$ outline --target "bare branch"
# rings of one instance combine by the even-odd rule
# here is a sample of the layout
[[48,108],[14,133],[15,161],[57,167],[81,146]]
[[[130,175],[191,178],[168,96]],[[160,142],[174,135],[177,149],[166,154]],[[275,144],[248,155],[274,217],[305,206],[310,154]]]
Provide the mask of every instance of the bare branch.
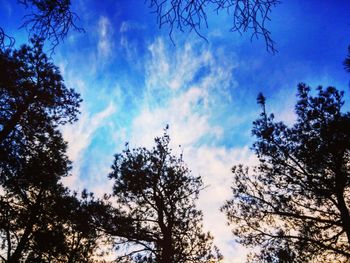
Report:
[[157,23],[160,28],[166,24],[169,28],[169,36],[173,43],[172,33],[175,28],[182,32],[186,29],[193,31],[200,37],[207,41],[200,31],[202,27],[208,28],[207,13],[212,10],[218,14],[223,11],[232,17],[232,24],[230,30],[232,32],[237,32],[241,34],[246,32],[251,31],[251,39],[261,36],[264,40],[268,51],[274,53],[278,50],[275,49],[275,42],[272,40],[270,31],[266,28],[266,24],[270,19],[270,14],[272,10],[279,2],[278,0],[178,0],[174,1],[166,0],[144,0],[149,4],[149,8],[157,15]]
[[31,36],[35,35],[39,37],[50,41],[52,46],[50,51],[54,51],[55,47],[61,42],[65,39],[68,33],[71,29],[75,30],[79,32],[84,32],[84,30],[76,25],[76,21],[80,19],[77,14],[71,11],[70,7],[71,3],[70,0],[20,0],[19,3],[25,6],[26,9],[30,9],[30,13],[24,16],[24,21],[20,28],[26,28]]

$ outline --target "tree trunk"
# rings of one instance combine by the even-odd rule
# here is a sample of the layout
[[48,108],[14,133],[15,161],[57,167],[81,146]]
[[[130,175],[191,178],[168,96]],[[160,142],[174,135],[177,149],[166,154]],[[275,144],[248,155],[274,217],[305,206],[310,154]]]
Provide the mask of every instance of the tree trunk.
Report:
[[25,227],[23,235],[22,235],[18,244],[14,252],[8,260],[7,263],[19,263],[22,256],[22,254],[26,247],[29,241],[29,238],[33,231],[33,227],[37,220],[38,209],[41,203],[43,190],[42,188],[38,194],[36,202],[32,209],[33,209],[32,212],[29,217],[27,225]]
[[348,242],[350,245],[350,218],[349,211],[347,207],[344,199],[343,192],[339,192],[341,193],[337,193],[337,195],[338,209],[340,210],[342,225],[345,232],[347,236]]
[[350,217],[349,210],[345,201],[344,197],[344,193],[346,185],[347,175],[345,167],[344,169],[342,163],[337,164],[337,168],[335,180],[335,187],[337,203],[338,203],[338,208],[340,212],[342,225],[345,232],[347,236],[348,242],[350,245]]
[[29,236],[32,230],[32,225],[28,225],[25,230],[22,236],[20,241],[17,246],[16,249],[10,258],[9,258],[7,262],[10,263],[18,263],[21,258],[23,250],[25,249],[25,245],[26,246],[29,239]]
[[160,263],[175,263],[174,260],[174,251],[172,242],[171,233],[166,233],[162,241],[162,251]]

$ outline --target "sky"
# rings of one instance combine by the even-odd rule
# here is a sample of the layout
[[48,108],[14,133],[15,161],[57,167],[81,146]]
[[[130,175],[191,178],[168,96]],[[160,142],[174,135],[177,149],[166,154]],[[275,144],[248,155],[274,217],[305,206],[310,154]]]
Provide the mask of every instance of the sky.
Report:
[[[72,9],[81,19],[76,23],[85,29],[85,33],[73,32],[56,48],[52,58],[61,71],[67,86],[79,91],[83,99],[79,121],[72,125],[63,126],[62,132],[69,145],[68,154],[73,163],[72,175],[64,179],[65,184],[75,190],[87,189],[100,195],[111,192],[112,182],[107,179],[113,159],[113,155],[122,151],[126,142],[132,147],[153,147],[154,138],[163,134],[163,129],[168,125],[174,154],[182,153],[194,176],[202,176],[206,188],[201,193],[198,205],[204,212],[204,227],[215,236],[215,243],[220,249],[225,258],[225,263],[239,263],[244,261],[247,250],[236,244],[224,217],[219,209],[231,196],[232,166],[237,164],[254,165],[257,160],[250,148],[254,140],[251,134],[252,122],[258,117],[260,109],[256,102],[257,93],[262,92],[267,98],[267,110],[274,113],[276,118],[291,125],[295,119],[294,108],[297,83],[304,82],[314,88],[318,86],[333,86],[345,91],[345,101],[348,97],[350,75],[344,71],[342,63],[347,54],[347,48],[350,44],[350,2],[337,0],[295,0],[283,1],[273,9],[267,26],[270,30],[278,51],[274,54],[267,52],[263,39],[250,39],[250,32],[241,35],[229,31],[232,18],[225,13],[216,14],[208,10],[208,27],[201,31],[208,41],[203,40],[192,32],[173,32],[174,43],[169,39],[167,27],[158,28],[155,16],[142,0],[107,0],[103,1],[85,0],[72,0]],[[17,46],[27,42],[28,34],[24,29],[19,29],[25,10],[13,0],[0,0],[0,12],[1,24],[7,33],[15,37]]]

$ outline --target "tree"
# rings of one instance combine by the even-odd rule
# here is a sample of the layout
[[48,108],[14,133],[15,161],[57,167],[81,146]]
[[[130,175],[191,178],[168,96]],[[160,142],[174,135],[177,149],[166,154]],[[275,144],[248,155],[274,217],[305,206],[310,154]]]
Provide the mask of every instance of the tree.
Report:
[[132,223],[134,230],[126,236],[120,237],[119,244],[136,245],[124,258],[128,256],[136,262],[157,262],[161,263],[182,262],[208,262],[219,259],[221,257],[217,250],[212,244],[212,236],[208,233],[204,233],[202,229],[202,212],[196,209],[195,202],[203,186],[201,178],[192,176],[181,158],[172,155],[169,146],[170,139],[166,132],[163,137],[155,139],[156,146],[150,151],[145,148],[129,149],[124,150],[122,154],[117,154],[109,177],[115,180],[113,190],[118,207]]
[[79,95],[72,89],[68,89],[64,84],[58,68],[51,62],[43,52],[43,44],[42,39],[32,39],[32,46],[23,46],[18,50],[12,50],[0,51],[0,156],[3,160],[9,157],[24,153],[23,151],[29,152],[32,146],[34,147],[37,140],[41,137],[45,137],[58,127],[58,125],[77,120],[78,109],[81,101]]
[[325,89],[319,87],[317,96],[310,95],[310,88],[304,84],[298,84],[298,101],[295,108],[297,116],[297,120],[293,126],[289,127],[282,122],[276,122],[273,115],[267,115],[265,108],[265,98],[260,94],[257,101],[262,107],[262,112],[259,119],[254,122],[253,134],[257,139],[253,147],[260,161],[258,166],[251,170],[240,165],[233,168],[234,182],[232,187],[233,197],[222,207],[240,243],[247,246],[260,246],[260,253],[251,255],[251,261],[258,262],[350,262],[350,219],[349,215],[350,197],[350,112],[342,113],[341,109],[344,103],[342,99],[344,94],[333,87]]
[[270,32],[266,27],[266,22],[270,20],[269,16],[272,8],[278,4],[279,0],[233,0],[197,0],[193,1],[185,0],[171,1],[165,0],[147,0],[149,7],[157,14],[157,22],[160,27],[167,25],[169,26],[169,35],[172,36],[173,29],[176,28],[183,32],[186,29],[195,31],[199,36],[203,37],[200,32],[201,27],[208,26],[207,21],[207,14],[210,8],[218,14],[224,12],[232,15],[232,25],[230,31],[242,33],[252,30],[251,38],[262,36],[266,44],[267,51],[275,52],[274,42],[271,38]]
[[[75,13],[71,11],[71,0],[18,0],[18,2],[31,12],[24,16],[24,22],[21,27],[26,28],[31,36],[37,36],[43,39],[51,41],[52,46],[52,50],[68,35],[69,30],[73,29],[80,32],[84,30],[76,25],[76,21],[78,17]],[[15,41],[13,37],[7,35],[4,30],[0,26],[0,49],[4,49],[7,47],[12,47]]]
[[62,139],[61,134],[56,131],[36,143],[36,149],[32,149],[31,154],[19,157],[11,162],[0,162],[1,184],[0,205],[0,231],[1,253],[0,257],[2,261],[11,263],[18,262],[90,262],[92,253],[97,245],[98,234],[92,223],[92,215],[89,211],[90,207],[95,206],[99,203],[88,198],[86,193],[82,202],[58,181],[63,177],[67,175],[71,165],[65,154],[66,144]]
[[101,210],[103,202],[84,194],[81,200],[60,183],[61,178],[68,175],[71,165],[66,155],[66,145],[58,129],[58,125],[76,121],[80,100],[79,96],[74,90],[66,88],[57,67],[52,64],[42,50],[42,41],[38,38],[31,42],[33,47],[23,46],[18,50],[12,50],[0,51],[0,231],[0,257],[2,262],[14,263],[21,262],[92,262],[91,256],[97,246],[99,232],[95,227],[96,210]]

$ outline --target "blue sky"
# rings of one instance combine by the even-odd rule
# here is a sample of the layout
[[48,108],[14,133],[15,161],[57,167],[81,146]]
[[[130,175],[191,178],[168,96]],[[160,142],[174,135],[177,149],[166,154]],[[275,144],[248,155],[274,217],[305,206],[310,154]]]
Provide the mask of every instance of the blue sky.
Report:
[[[61,129],[69,145],[68,153],[74,164],[72,175],[64,181],[73,189],[81,189],[85,187],[98,193],[109,192],[112,184],[106,179],[114,154],[121,151],[125,142],[130,142],[131,146],[152,146],[154,137],[161,135],[165,126],[169,123],[174,152],[183,152],[185,160],[195,175],[201,175],[208,187],[201,195],[199,206],[204,211],[205,227],[214,234],[216,243],[224,254],[226,262],[243,262],[246,251],[234,243],[224,217],[218,210],[225,200],[230,197],[231,167],[239,163],[251,165],[257,162],[249,148],[253,140],[251,133],[252,122],[258,117],[259,108],[256,104],[256,96],[261,90],[267,98],[268,110],[274,112],[277,119],[292,123],[294,118],[293,110],[297,83],[304,82],[314,87],[333,85],[349,94],[349,75],[343,69],[342,63],[347,53],[347,48],[350,43],[350,2],[330,0],[316,1],[284,1],[274,9],[268,26],[276,43],[278,54],[267,53],[262,39],[250,41],[250,33],[242,35],[229,32],[231,18],[223,13],[219,15],[208,13],[209,28],[202,31],[208,40],[207,43],[192,33],[173,32],[175,45],[171,43],[166,26],[160,30],[156,24],[156,18],[142,1],[133,0],[125,1],[107,0],[103,1],[74,0],[72,9],[81,17],[77,24],[85,28],[85,33],[71,32],[65,41],[58,46],[53,58],[63,74],[66,84],[81,93],[83,100],[80,119],[76,124]],[[16,46],[27,41],[27,32],[18,29],[25,10],[11,0],[0,0],[0,11],[1,23],[6,31],[17,38]]]

